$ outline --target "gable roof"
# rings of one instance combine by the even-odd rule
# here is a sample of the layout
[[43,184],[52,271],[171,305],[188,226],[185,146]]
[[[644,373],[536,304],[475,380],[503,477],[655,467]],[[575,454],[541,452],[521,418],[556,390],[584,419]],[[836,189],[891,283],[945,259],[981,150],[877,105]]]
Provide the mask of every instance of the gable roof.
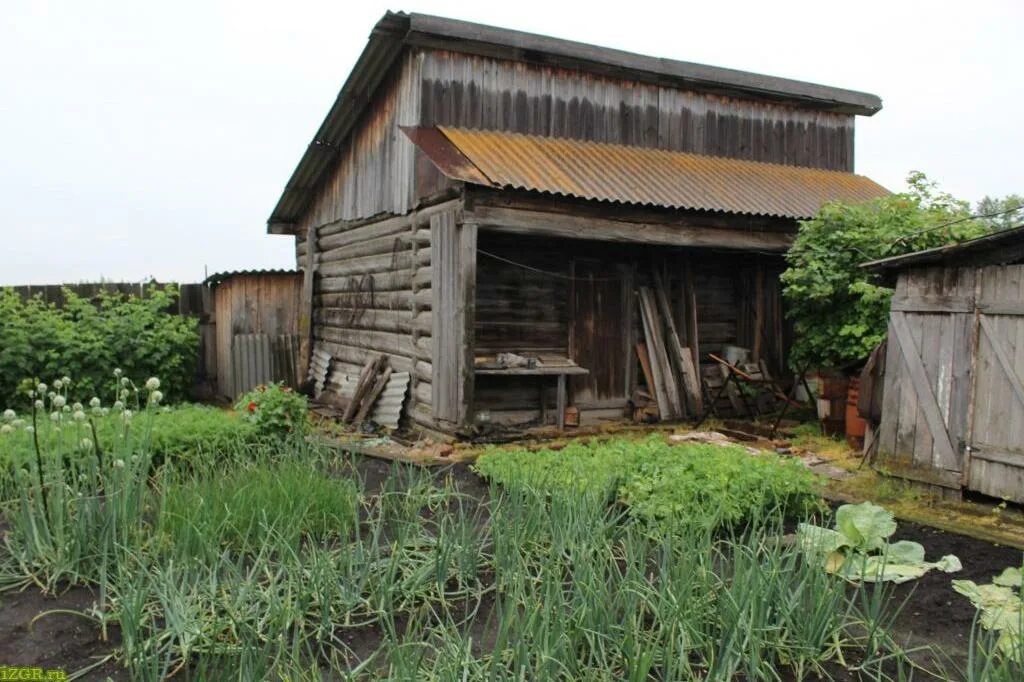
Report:
[[889,191],[868,178],[851,173],[623,145],[495,131],[471,130],[447,127],[401,128],[446,176],[459,181],[495,188],[516,189],[614,203],[798,219],[814,217],[822,205],[830,201],[860,202],[887,195]]
[[642,55],[578,42],[428,15],[387,12],[371,32],[368,42],[331,108],[288,182],[268,221],[269,232],[288,232],[287,225],[300,218],[324,176],[331,168],[338,149],[346,139],[387,73],[406,46],[421,46],[524,62],[579,69],[587,72],[703,92],[708,92],[750,99],[778,101],[802,107],[843,113],[871,116],[883,107],[877,95],[743,71]]

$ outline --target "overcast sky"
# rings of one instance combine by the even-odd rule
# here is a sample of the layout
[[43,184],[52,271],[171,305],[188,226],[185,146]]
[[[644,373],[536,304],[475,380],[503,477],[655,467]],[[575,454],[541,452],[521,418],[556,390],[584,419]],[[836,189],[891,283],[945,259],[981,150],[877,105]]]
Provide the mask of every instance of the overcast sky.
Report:
[[765,73],[871,92],[883,97],[884,109],[872,118],[857,118],[856,170],[897,191],[910,169],[923,170],[954,194],[974,202],[986,194],[1024,193],[1024,54],[1021,50],[1024,4],[1018,0],[903,2],[662,2],[457,2],[418,0],[395,6],[373,1],[179,1],[169,3],[5,0],[0,33],[0,198],[3,208],[0,285],[143,279],[199,281],[207,271],[294,266],[291,238],[265,235],[265,222],[284,185],[365,44],[367,34],[386,9],[426,12],[656,55]]

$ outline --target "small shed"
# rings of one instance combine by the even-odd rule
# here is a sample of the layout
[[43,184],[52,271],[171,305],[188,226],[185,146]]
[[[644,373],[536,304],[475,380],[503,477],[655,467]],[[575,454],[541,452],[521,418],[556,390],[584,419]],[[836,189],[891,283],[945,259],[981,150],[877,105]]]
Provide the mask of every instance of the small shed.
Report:
[[213,274],[204,283],[210,287],[213,299],[218,395],[231,399],[259,384],[282,381],[296,387],[297,335],[297,314],[302,285],[302,273],[292,270],[248,270]]
[[935,487],[958,497],[964,489],[1024,503],[1024,226],[957,244],[867,263],[863,266],[896,286],[890,316],[877,451],[877,466],[888,473]]

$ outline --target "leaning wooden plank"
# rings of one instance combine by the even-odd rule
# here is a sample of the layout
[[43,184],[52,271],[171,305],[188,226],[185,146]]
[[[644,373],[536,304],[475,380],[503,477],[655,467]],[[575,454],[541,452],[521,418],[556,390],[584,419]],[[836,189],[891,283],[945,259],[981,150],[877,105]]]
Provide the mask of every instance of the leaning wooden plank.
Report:
[[677,331],[671,309],[662,279],[659,273],[655,271],[655,294],[668,331],[668,345],[679,367],[682,378],[683,394],[687,402],[687,406],[691,414],[698,415],[703,412],[703,401],[701,393],[700,383],[693,365],[693,358],[689,349],[683,347]]
[[652,366],[660,366],[660,372],[670,410],[668,418],[676,418],[686,415],[678,384],[670,362],[664,338],[661,331],[662,323],[658,314],[653,292],[648,287],[641,287],[641,294],[642,312],[647,315],[651,333],[648,343],[649,349],[653,351]]
[[[660,368],[656,363],[652,362],[650,355],[650,349],[646,343],[637,345],[643,347],[644,353],[647,360],[647,369],[650,370],[650,389],[654,395],[655,401],[659,409],[659,419],[667,419],[671,410],[662,380]],[[643,307],[641,304],[641,320],[643,328],[645,340],[649,340],[652,333],[650,327],[648,316],[643,311]]]
[[649,395],[654,397],[656,387],[652,372],[648,351],[644,343],[637,343],[635,347],[638,359],[640,363]]
[[375,378],[385,360],[384,356],[378,355],[370,358],[365,364],[358,380],[354,394],[342,417],[342,421],[346,423],[351,423],[359,409],[362,400],[366,393],[372,386]]
[[656,394],[660,411],[663,419],[676,419],[680,414],[679,396],[664,349],[658,329],[660,324],[653,306],[650,290],[644,287],[640,287],[640,304],[648,350],[650,354],[652,373],[654,377]]
[[388,366],[378,377],[366,394],[354,419],[357,424],[364,421],[385,388],[392,373],[392,369]]

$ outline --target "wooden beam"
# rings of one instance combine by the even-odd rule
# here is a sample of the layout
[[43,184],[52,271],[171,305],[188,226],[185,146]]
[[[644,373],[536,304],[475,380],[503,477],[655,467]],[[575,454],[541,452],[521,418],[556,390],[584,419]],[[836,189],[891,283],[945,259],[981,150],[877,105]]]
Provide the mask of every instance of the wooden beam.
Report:
[[298,319],[299,349],[298,378],[300,382],[304,382],[308,375],[313,343],[313,328],[312,321],[315,280],[319,262],[318,235],[316,227],[309,227],[306,240],[307,249]]
[[473,223],[458,223],[456,213],[453,211],[434,215],[431,219],[430,271],[431,275],[431,319],[432,363],[434,374],[431,403],[437,420],[458,428],[466,425],[472,410],[474,379],[474,337],[477,228]]
[[784,252],[792,245],[793,235],[783,232],[759,232],[726,228],[640,223],[529,210],[478,205],[473,208],[472,215],[482,229],[510,233],[588,240],[662,245]]

